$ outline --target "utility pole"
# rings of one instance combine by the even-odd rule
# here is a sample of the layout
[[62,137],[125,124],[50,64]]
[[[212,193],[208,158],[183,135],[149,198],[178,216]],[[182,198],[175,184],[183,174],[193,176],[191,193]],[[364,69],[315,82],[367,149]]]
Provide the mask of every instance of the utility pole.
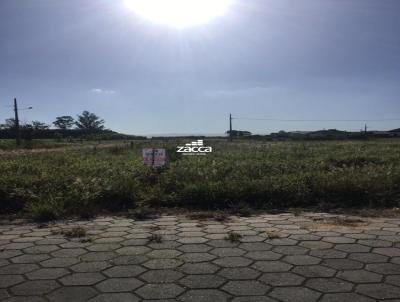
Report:
[[366,136],[367,134],[367,130],[368,128],[366,123],[365,125],[364,132]]
[[20,146],[21,141],[20,138],[20,129],[18,113],[17,99],[15,97],[14,99],[14,104],[15,120],[15,124],[16,138],[16,142],[17,146]]
[[32,107],[30,107],[19,109],[17,104],[17,100],[18,99],[14,98],[14,104],[15,122],[16,140],[17,147],[18,145],[19,147],[21,143],[20,130],[19,116],[18,114],[19,110],[30,110],[34,108]]
[[230,141],[232,141],[233,134],[232,131],[232,114],[230,114],[229,119],[229,126],[230,126],[229,130],[230,128],[229,133]]

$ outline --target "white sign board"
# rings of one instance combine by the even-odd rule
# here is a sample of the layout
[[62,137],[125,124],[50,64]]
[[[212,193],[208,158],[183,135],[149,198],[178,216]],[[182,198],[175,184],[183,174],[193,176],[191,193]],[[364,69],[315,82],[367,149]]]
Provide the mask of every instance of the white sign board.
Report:
[[162,167],[165,165],[166,159],[166,151],[165,149],[145,148],[142,152],[144,163],[146,165],[154,167]]

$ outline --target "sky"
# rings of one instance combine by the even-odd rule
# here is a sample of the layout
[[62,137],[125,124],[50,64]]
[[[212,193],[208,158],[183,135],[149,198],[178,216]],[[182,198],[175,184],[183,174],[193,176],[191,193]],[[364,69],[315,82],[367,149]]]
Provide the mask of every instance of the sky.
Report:
[[[58,115],[70,115],[75,116],[85,110],[94,112],[106,121],[105,127],[124,133],[152,135],[157,134],[222,134],[229,128],[229,112],[235,117],[293,120],[321,120],[310,122],[302,121],[234,120],[233,128],[262,134],[281,130],[300,131],[323,129],[360,130],[365,124],[362,120],[399,119],[395,121],[367,122],[370,130],[388,130],[400,127],[400,1],[390,0],[233,0],[226,13],[201,24],[184,28],[177,28],[145,19],[126,7],[125,0],[0,0],[0,122],[13,115],[11,105],[15,96],[21,107],[33,106],[32,110],[20,111],[20,119],[26,121],[39,120],[50,124]],[[360,120],[355,122],[333,121],[328,120]]]

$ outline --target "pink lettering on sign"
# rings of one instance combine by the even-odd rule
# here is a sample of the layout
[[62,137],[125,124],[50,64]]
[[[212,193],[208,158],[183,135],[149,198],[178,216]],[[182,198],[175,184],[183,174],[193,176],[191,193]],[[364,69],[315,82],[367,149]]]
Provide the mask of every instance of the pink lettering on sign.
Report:
[[155,167],[161,167],[165,166],[166,158],[166,151],[165,149],[153,148],[144,148],[142,152],[143,157],[143,161],[145,165]]

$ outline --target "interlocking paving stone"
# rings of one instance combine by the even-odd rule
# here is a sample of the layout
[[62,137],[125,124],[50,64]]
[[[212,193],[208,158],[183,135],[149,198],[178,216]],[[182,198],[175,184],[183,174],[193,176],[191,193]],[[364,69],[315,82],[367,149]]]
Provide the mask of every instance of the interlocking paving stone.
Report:
[[325,249],[321,250],[311,250],[309,254],[309,255],[324,259],[341,259],[346,257],[347,255],[347,253],[331,249]]
[[56,279],[59,278],[68,274],[69,274],[69,271],[63,268],[43,268],[26,274],[27,278],[33,280]]
[[268,291],[270,287],[258,281],[252,280],[244,280],[242,281],[230,281],[222,287],[222,289],[233,295],[238,296],[246,296],[259,295],[263,295]]
[[181,273],[182,272],[171,270],[151,270],[141,275],[140,278],[145,281],[149,283],[171,283],[175,282],[180,279],[185,275]]
[[350,254],[349,254],[348,258],[351,259],[361,262],[366,263],[374,263],[387,262],[388,258],[387,256],[371,253],[352,253]]
[[80,256],[87,253],[87,251],[81,248],[72,249],[61,249],[56,251],[50,254],[54,257],[66,257],[71,258]]
[[96,286],[97,289],[102,292],[130,292],[141,286],[144,283],[134,278],[112,278],[105,280],[98,284]]
[[400,249],[398,248],[377,248],[373,249],[373,252],[379,254],[390,257],[400,256]]
[[68,267],[77,263],[79,263],[79,260],[75,258],[51,258],[49,259],[44,261],[40,263],[42,266],[47,267]]
[[209,301],[218,302],[227,302],[230,296],[224,292],[217,290],[208,289],[206,290],[190,290],[186,292],[181,296],[179,300],[183,302],[211,302]]
[[352,238],[344,237],[340,236],[337,236],[333,237],[324,237],[322,240],[326,242],[338,244],[354,243],[356,240]]
[[385,282],[396,286],[400,286],[400,275],[390,275],[392,276],[387,276],[385,280]]
[[392,274],[400,274],[400,265],[396,264],[388,263],[377,263],[373,264],[367,264],[365,267],[365,269],[379,274],[385,274],[383,275]]
[[14,285],[21,283],[25,280],[24,279],[21,275],[2,275],[0,278],[0,288],[7,288]]
[[92,285],[97,283],[106,278],[101,274],[99,273],[74,273],[64,277],[59,280],[63,285],[70,286],[76,285],[76,286],[80,285],[84,286],[88,285]]
[[117,257],[117,256],[115,253],[111,252],[90,252],[80,257],[83,261],[89,261],[87,262],[94,261],[96,262],[101,261],[105,261],[113,259]]
[[247,252],[242,249],[238,248],[216,248],[212,250],[211,249],[210,253],[216,256],[221,257],[226,257],[241,256]]
[[182,252],[191,253],[195,253],[199,252],[199,253],[203,252],[207,252],[211,250],[213,248],[205,244],[185,244],[187,245],[182,245],[177,248],[179,250]]
[[347,280],[351,282],[360,283],[374,283],[379,282],[382,280],[383,276],[372,272],[370,272],[363,270],[352,270],[348,271],[340,271],[337,275],[337,277]]
[[279,261],[257,261],[251,266],[254,268],[260,271],[265,272],[282,272],[289,271],[293,266],[289,264]]
[[129,247],[124,247],[117,250],[116,251],[118,254],[123,255],[140,255],[145,254],[151,251],[151,249],[147,247],[143,246],[127,246]]
[[89,302],[139,302],[140,300],[139,298],[130,293],[108,293],[104,294],[101,294],[89,300]]
[[285,302],[294,302],[292,301],[301,302],[312,302],[317,301],[321,294],[317,292],[307,288],[301,287],[283,287],[279,288],[275,288],[269,295],[272,297]]
[[45,254],[26,254],[24,255],[23,255],[10,259],[12,263],[37,263],[46,260],[50,258],[51,257]]
[[110,263],[114,265],[128,265],[141,264],[149,260],[150,259],[146,256],[144,255],[140,255],[138,256],[120,256],[108,261]]
[[145,262],[143,265],[148,268],[151,269],[169,269],[176,268],[183,264],[183,262],[182,260],[174,259],[156,259]]
[[272,251],[273,251],[280,254],[287,255],[299,255],[306,254],[308,251],[308,249],[300,246],[276,246],[278,247],[274,247]]
[[348,292],[352,290],[353,284],[349,282],[336,278],[315,278],[311,279],[306,282],[306,286],[319,291],[328,293],[333,292]]
[[232,302],[276,302],[277,300],[264,296],[248,296],[246,297],[238,297],[233,299]]
[[255,243],[243,243],[239,245],[239,249],[240,248],[247,251],[266,251],[271,250],[273,246],[267,243],[263,242],[257,242]]
[[299,246],[306,247],[304,248],[319,250],[332,248],[333,246],[333,244],[325,242],[319,241],[303,241],[299,243]]
[[174,298],[180,295],[184,290],[183,288],[175,284],[147,284],[142,287],[135,292],[140,296],[145,299],[167,299]]
[[359,240],[358,243],[364,245],[366,245],[372,247],[388,247],[392,246],[392,242],[376,239],[374,240]]
[[216,275],[190,275],[185,277],[179,281],[180,284],[187,288],[198,289],[217,288],[225,282],[225,279]]
[[[192,220],[184,217],[162,216],[155,220],[137,221],[115,217],[104,217],[89,221],[70,221],[39,229],[34,225],[0,225],[0,300],[11,301],[147,301],[151,302],[194,301],[264,302],[279,301],[335,301],[368,302],[383,299],[400,302],[400,223],[398,219],[362,218],[366,222],[357,227],[324,224],[320,222],[325,219],[338,216],[320,213],[308,213],[297,216],[287,213],[272,215],[262,215],[245,218],[233,217],[225,222]],[[51,230],[69,229],[78,225],[85,227],[92,240],[88,242],[80,242],[79,238],[67,239],[60,235],[52,235]],[[223,239],[230,230],[244,234],[239,243]],[[162,234],[162,243],[150,243],[147,238],[151,234]],[[267,238],[270,231],[275,231],[281,237],[274,239]]]
[[75,302],[86,301],[95,296],[98,293],[92,287],[88,287],[76,286],[74,287],[63,287],[58,289],[47,296],[48,297],[50,301],[61,302]]
[[40,295],[38,296],[44,295],[61,286],[56,281],[52,280],[41,280],[39,281],[27,281],[18,285],[11,287],[10,291],[14,294],[17,295],[29,296]]
[[247,280],[256,279],[262,273],[258,271],[247,267],[242,267],[240,268],[225,268],[218,272],[218,274],[230,280]]
[[209,263],[187,263],[178,268],[180,269],[179,270],[187,274],[211,274],[216,272],[219,268],[219,267],[213,264]]
[[218,259],[213,261],[213,263],[222,267],[245,267],[252,263],[252,261],[246,258],[242,257],[224,257],[222,258],[218,258]]
[[98,262],[82,262],[72,266],[70,269],[76,272],[99,272],[111,266],[111,264],[105,261],[100,261]]
[[377,299],[396,299],[400,298],[400,288],[392,285],[381,283],[377,283],[379,284],[366,284],[358,285],[355,292]]
[[294,286],[299,285],[306,279],[298,275],[291,273],[265,273],[258,279],[261,281],[267,284],[275,287],[278,286]]
[[60,249],[57,245],[38,245],[34,246],[24,249],[24,252],[28,254],[41,254],[48,253],[56,251]]
[[375,300],[353,293],[336,293],[334,294],[326,294],[321,300],[321,302],[374,302]]
[[276,253],[272,251],[252,251],[254,252],[249,252],[244,256],[246,257],[255,260],[277,260],[283,257],[282,254]]
[[0,268],[0,275],[9,274],[24,274],[35,270],[39,268],[38,265],[34,264],[11,264]]
[[340,250],[344,252],[353,253],[360,253],[364,252],[365,253],[370,251],[371,249],[371,247],[365,246],[358,244],[337,244],[335,247],[335,249]]
[[325,259],[321,264],[340,270],[344,270],[359,269],[363,267],[363,264],[357,261],[348,259]]
[[148,253],[147,254],[148,257],[151,258],[157,258],[164,259],[171,258],[175,258],[182,254],[182,252],[175,250],[163,249],[159,249],[161,250],[155,250]]
[[136,265],[127,265],[125,266],[114,266],[104,271],[104,274],[109,277],[135,277],[146,271],[143,267]]
[[316,257],[311,256],[307,255],[295,255],[291,256],[287,256],[282,259],[282,260],[291,264],[298,265],[314,265],[320,263],[322,260]]
[[207,262],[217,258],[218,257],[209,253],[186,253],[182,255],[178,258],[185,262],[189,262],[193,263],[198,262]]

